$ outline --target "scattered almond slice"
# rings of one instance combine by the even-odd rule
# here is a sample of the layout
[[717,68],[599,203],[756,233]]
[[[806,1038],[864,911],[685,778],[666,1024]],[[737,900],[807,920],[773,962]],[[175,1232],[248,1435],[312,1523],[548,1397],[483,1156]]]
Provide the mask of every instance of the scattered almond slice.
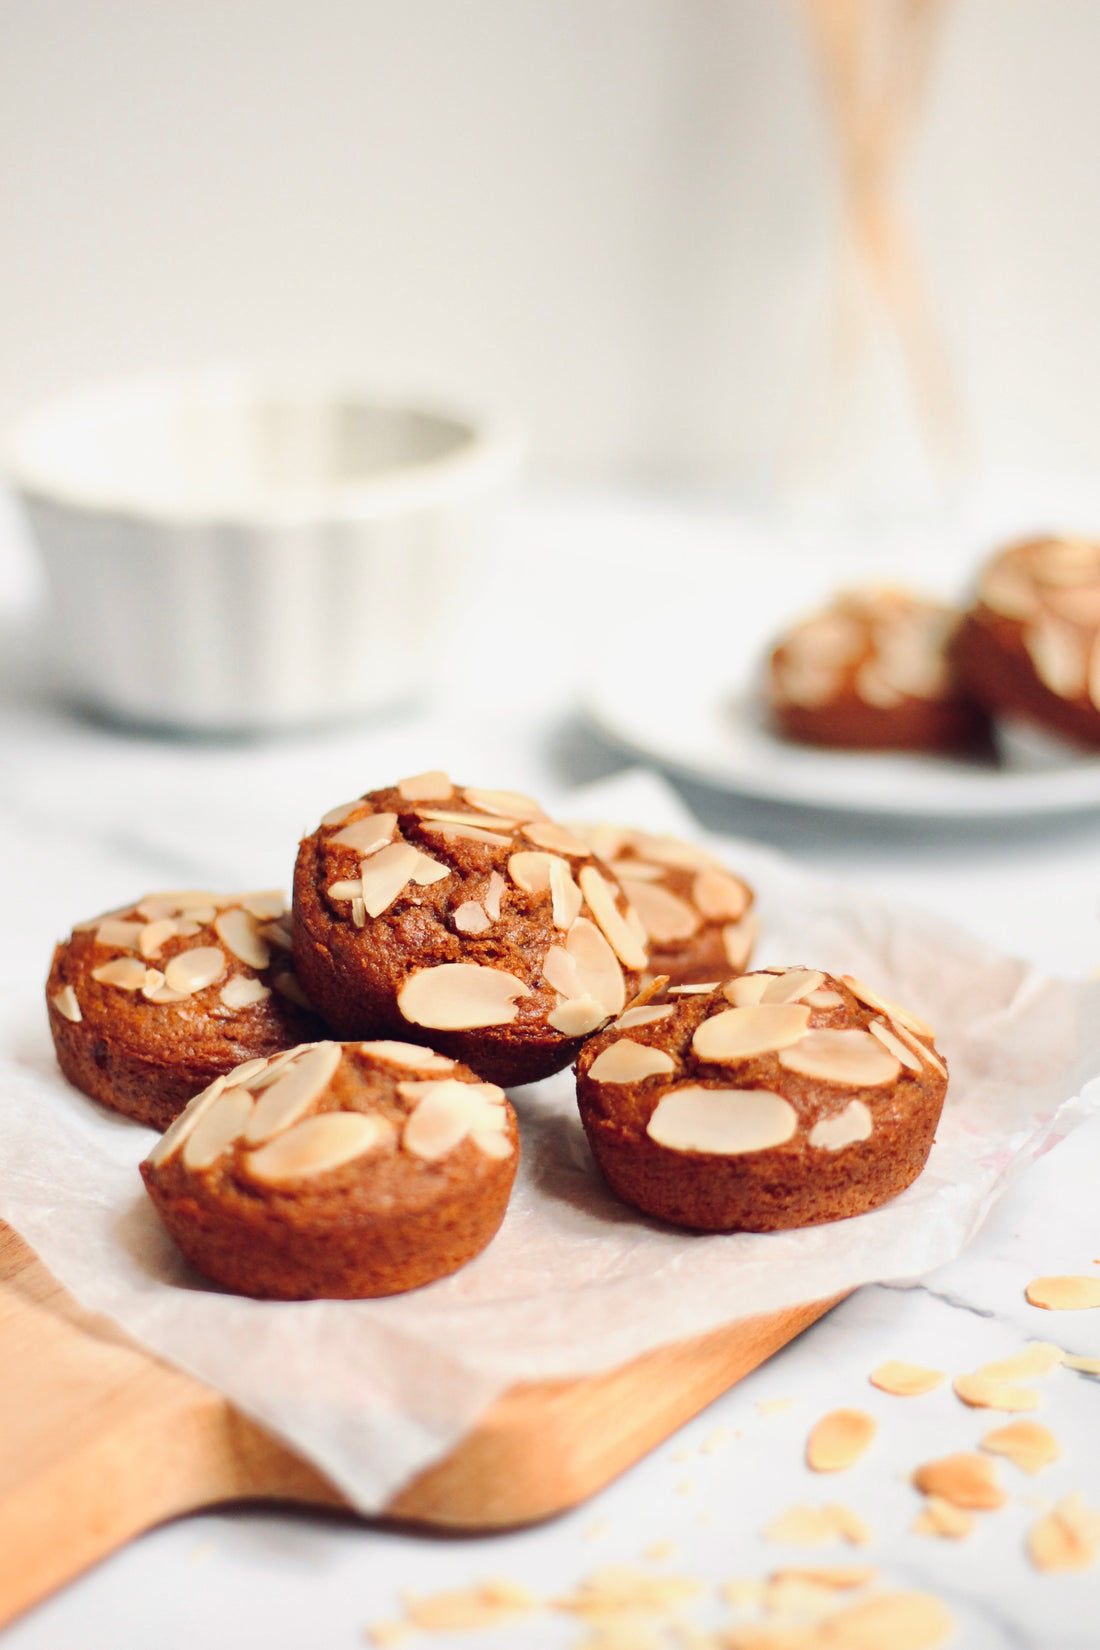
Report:
[[644,1556],[652,1562],[667,1562],[678,1558],[680,1550],[678,1543],[674,1540],[666,1539],[650,1543],[644,1550]]
[[716,1453],[728,1443],[732,1436],[730,1429],[725,1426],[717,1426],[704,1439],[701,1446],[701,1453],[710,1455]]
[[979,1373],[956,1377],[952,1384],[957,1396],[970,1407],[988,1408],[1008,1412],[1030,1411],[1038,1408],[1041,1401],[1041,1394],[1036,1389],[1020,1387],[1010,1383],[991,1379]]
[[434,1632],[452,1632],[496,1625],[540,1608],[541,1601],[525,1587],[509,1581],[493,1579],[469,1588],[445,1591],[432,1595],[403,1594],[402,1599],[409,1622],[418,1628]]
[[365,1630],[367,1641],[381,1650],[388,1650],[392,1647],[408,1643],[415,1635],[417,1630],[410,1622],[402,1620],[383,1620],[369,1625]]
[[727,1629],[716,1642],[724,1650],[814,1650],[818,1643],[816,1625],[746,1625]]
[[875,1436],[877,1424],[871,1416],[861,1410],[839,1409],[828,1413],[815,1424],[807,1440],[806,1461],[812,1470],[820,1472],[834,1472],[848,1469],[862,1456]]
[[1049,1310],[1079,1310],[1100,1307],[1100,1278],[1078,1275],[1042,1277],[1032,1280],[1026,1287],[1026,1298],[1032,1305]]
[[974,1529],[975,1521],[972,1513],[941,1496],[934,1495],[928,1497],[922,1510],[917,1516],[911,1527],[912,1533],[924,1536],[939,1537],[957,1540],[966,1538]]
[[889,1361],[880,1365],[870,1374],[869,1381],[877,1388],[893,1395],[908,1396],[922,1395],[940,1386],[946,1378],[945,1372],[900,1361]]
[[769,1581],[796,1580],[834,1591],[846,1591],[866,1585],[877,1578],[877,1570],[871,1566],[817,1566],[813,1567],[789,1567],[776,1571],[769,1577]]
[[932,1595],[913,1592],[880,1595],[850,1606],[819,1624],[814,1650],[870,1650],[935,1650],[948,1643],[954,1635],[955,1622],[946,1606]]
[[830,1503],[825,1509],[832,1520],[837,1534],[850,1545],[865,1546],[872,1544],[873,1537],[870,1527],[858,1514],[844,1504]]
[[667,1613],[702,1592],[702,1584],[691,1577],[659,1577],[625,1566],[608,1566],[591,1574],[580,1582],[572,1594],[552,1601],[552,1608],[591,1620],[630,1611],[642,1613]]
[[941,1498],[956,1507],[988,1510],[1001,1507],[1008,1497],[997,1482],[995,1463],[973,1453],[960,1452],[922,1464],[913,1475],[914,1485],[924,1494]]
[[1033,1526],[1028,1535],[1028,1553],[1035,1567],[1044,1571],[1073,1571],[1088,1568],[1093,1564],[1100,1549],[1100,1514],[1086,1505],[1079,1492],[1074,1492],[1059,1501],[1050,1512]]
[[1064,1361],[1065,1355],[1061,1348],[1050,1343],[1031,1342],[1025,1349],[1004,1359],[984,1364],[975,1372],[978,1376],[995,1381],[1013,1381],[1044,1376]]
[[1060,1457],[1060,1448],[1054,1435],[1042,1424],[1032,1421],[1019,1421],[991,1431],[980,1440],[980,1448],[990,1453],[1006,1457],[1022,1470],[1033,1475]]
[[782,1399],[760,1400],[756,1401],[755,1406],[758,1413],[764,1416],[782,1412],[794,1407],[797,1401],[792,1398],[780,1398]]
[[1100,1375],[1100,1358],[1067,1354],[1063,1360],[1066,1367],[1092,1375]]

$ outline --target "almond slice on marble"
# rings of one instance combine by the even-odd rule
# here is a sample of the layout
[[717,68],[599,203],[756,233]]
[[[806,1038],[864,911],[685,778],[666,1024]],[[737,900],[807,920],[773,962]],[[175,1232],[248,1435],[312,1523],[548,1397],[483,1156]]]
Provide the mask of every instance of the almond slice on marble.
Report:
[[850,1409],[837,1409],[826,1414],[811,1428],[806,1447],[806,1460],[809,1467],[816,1472],[833,1472],[847,1470],[865,1453],[877,1431],[877,1422],[865,1411]]
[[957,1507],[968,1509],[992,1510],[1003,1506],[1008,1498],[998,1482],[995,1463],[982,1456],[966,1452],[958,1452],[920,1465],[913,1474],[914,1486],[924,1494],[939,1497]]
[[394,1040],[362,1041],[357,1045],[361,1052],[388,1063],[431,1072],[442,1073],[452,1071],[456,1061],[421,1045]]
[[779,1061],[785,1068],[818,1080],[848,1087],[863,1088],[880,1086],[894,1081],[900,1073],[900,1062],[874,1038],[862,1030],[821,1028],[809,1031],[797,1044],[780,1050]]
[[474,808],[483,812],[517,821],[527,822],[546,818],[545,812],[537,802],[522,793],[507,790],[485,789],[466,787],[463,793],[465,800]]
[[538,847],[570,857],[588,857],[590,852],[586,843],[567,828],[549,820],[522,822],[522,834]]
[[735,1062],[783,1049],[804,1039],[808,1035],[810,1011],[801,1004],[778,1004],[737,1007],[723,1010],[703,1021],[695,1031],[692,1044],[695,1053],[702,1061]]
[[439,1030],[461,1030],[513,1023],[518,1013],[517,999],[531,995],[529,987],[515,975],[504,970],[465,963],[450,963],[413,971],[398,993],[397,1006],[404,1019],[413,1024]]
[[816,991],[825,978],[822,972],[813,970],[791,969],[779,975],[769,977],[759,1001],[766,1004],[805,1002],[812,991]]
[[811,1147],[832,1151],[836,1151],[869,1138],[873,1131],[873,1120],[870,1110],[863,1101],[853,1100],[840,1112],[830,1117],[821,1119],[812,1127],[808,1137]]
[[169,990],[191,995],[216,982],[226,970],[225,954],[218,947],[197,947],[178,953],[167,964],[164,971],[166,985]]
[[734,1007],[750,1007],[758,1005],[761,1001],[765,992],[775,979],[774,975],[762,973],[739,976],[723,985],[723,994]]
[[106,919],[98,923],[95,932],[96,942],[103,945],[120,947],[132,950],[139,949],[144,923]]
[[431,770],[399,780],[395,788],[403,800],[411,802],[428,801],[442,801],[450,799],[454,793],[454,787],[448,775],[440,770]]
[[624,1030],[660,1021],[669,1017],[675,1013],[674,1005],[653,1005],[640,1004],[640,1005],[629,1008],[615,1021],[613,1029]]
[[330,845],[345,846],[357,852],[361,857],[366,858],[379,851],[391,841],[398,822],[397,813],[378,813],[353,822],[329,839]]
[[893,1395],[910,1397],[926,1394],[942,1385],[946,1378],[944,1371],[892,1359],[876,1367],[869,1377],[870,1383],[879,1389]]
[[261,1145],[295,1124],[314,1106],[328,1087],[340,1063],[342,1052],[341,1044],[322,1041],[301,1054],[263,1091],[245,1132],[246,1145]]
[[503,878],[498,871],[494,870],[490,875],[485,896],[482,902],[490,921],[494,923],[500,920],[501,912],[501,901],[507,886]]
[[706,1088],[698,1085],[685,1085],[662,1095],[650,1118],[645,1132],[658,1144],[672,1150],[726,1156],[741,1155],[766,1150],[782,1144],[794,1136],[799,1122],[796,1111],[785,1099],[767,1090]]
[[568,995],[590,996],[604,1005],[608,1018],[621,1013],[626,1004],[626,986],[620,965],[612,946],[598,927],[586,918],[578,916],[567,934],[565,951],[575,968],[576,989]]
[[1038,1408],[1041,1401],[1040,1393],[1035,1389],[1019,1387],[1011,1383],[989,1379],[980,1374],[957,1376],[952,1384],[957,1396],[970,1407],[993,1409],[1006,1412],[1032,1411]]
[[626,862],[628,868],[621,880],[622,890],[637,912],[649,941],[658,944],[669,944],[690,938],[699,928],[700,920],[696,911],[681,897],[662,887],[634,879],[630,862]]
[[676,1063],[667,1052],[651,1046],[637,1043],[628,1038],[621,1038],[601,1051],[589,1068],[588,1075],[593,1081],[616,1084],[635,1083],[657,1074],[669,1074],[675,1071]]
[[990,1362],[981,1366],[975,1373],[979,1376],[994,1381],[1013,1381],[1044,1376],[1063,1363],[1065,1358],[1063,1349],[1050,1343],[1031,1342],[1021,1351],[1003,1359]]
[[922,1068],[922,1061],[912,1048],[907,1044],[882,1020],[876,1020],[871,1023],[868,1030],[897,1061],[906,1069],[919,1072]]
[[368,916],[375,918],[390,907],[412,880],[421,856],[418,849],[406,842],[397,842],[385,847],[361,864],[361,893]]
[[585,865],[580,870],[578,879],[581,891],[597,924],[625,967],[635,970],[644,970],[648,961],[645,946],[640,943],[616,905],[613,889],[594,865]]
[[842,976],[843,982],[864,1005],[886,1015],[888,1019],[900,1024],[918,1036],[931,1039],[934,1035],[933,1029],[925,1022],[878,993],[863,982],[847,974]]
[[479,901],[469,900],[460,904],[453,913],[454,926],[461,934],[477,934],[487,931],[492,925],[489,917]]
[[72,1023],[81,1023],[83,1017],[74,988],[70,984],[66,984],[55,993],[52,999],[53,1004],[62,1017]]
[[739,921],[725,924],[722,929],[722,942],[727,961],[731,969],[738,970],[743,969],[747,963],[758,934],[759,921],[756,909],[750,909]]
[[271,996],[271,989],[258,980],[236,975],[228,981],[219,994],[221,1003],[232,1010],[238,1010],[251,1006],[265,1000]]
[[743,883],[728,873],[708,867],[698,872],[692,885],[692,898],[694,903],[707,919],[715,922],[738,921],[744,914],[749,902],[749,892]]
[[355,800],[337,805],[322,815],[320,823],[323,826],[335,826],[340,825],[354,813],[369,806],[361,797]]
[[241,908],[232,908],[218,914],[215,920],[215,930],[225,947],[242,962],[257,970],[266,969],[270,963],[270,948],[260,934],[257,919]]
[[1030,1304],[1049,1310],[1082,1310],[1100,1306],[1100,1277],[1080,1275],[1063,1275],[1036,1278],[1027,1285],[1025,1293]]
[[274,1185],[332,1172],[388,1141],[394,1135],[393,1125],[381,1115],[334,1111],[305,1118],[255,1151],[246,1154],[245,1165],[253,1178]]
[[979,1447],[989,1453],[1006,1457],[1016,1466],[1029,1474],[1034,1475],[1059,1458],[1061,1451],[1057,1440],[1048,1428],[1037,1422],[1025,1420],[994,1429],[982,1437]]
[[557,1005],[547,1016],[547,1023],[554,1029],[566,1036],[583,1036],[595,1030],[607,1020],[608,1012],[603,1003],[589,995],[569,996]]
[[118,957],[92,970],[92,978],[99,983],[113,986],[124,991],[136,991],[141,989],[145,982],[147,969],[145,962],[136,957]]
[[1070,1354],[1066,1354],[1064,1358],[1065,1367],[1092,1375],[1100,1375],[1100,1358]]
[[203,1113],[185,1139],[182,1149],[182,1161],[191,1171],[208,1169],[244,1132],[254,1109],[253,1097],[243,1087],[223,1091]]
[[975,1526],[975,1520],[971,1512],[938,1495],[928,1496],[923,1507],[911,1526],[911,1533],[957,1540],[965,1538],[971,1534]]
[[955,1637],[955,1621],[946,1605],[933,1595],[916,1592],[881,1594],[847,1607],[818,1624],[812,1650],[939,1650]]
[[1073,1492],[1062,1500],[1030,1529],[1027,1543],[1029,1555],[1035,1567],[1043,1571],[1064,1572],[1088,1568],[1095,1562],[1100,1546],[1100,1513],[1087,1506],[1079,1492]]
[[771,1543],[794,1546],[824,1545],[836,1539],[840,1533],[831,1508],[795,1504],[773,1519],[762,1532],[763,1539]]

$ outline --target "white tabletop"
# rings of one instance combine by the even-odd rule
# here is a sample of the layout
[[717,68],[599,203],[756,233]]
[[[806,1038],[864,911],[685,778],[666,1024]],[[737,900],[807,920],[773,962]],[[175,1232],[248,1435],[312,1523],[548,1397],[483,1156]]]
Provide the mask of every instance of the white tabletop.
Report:
[[[958,1544],[909,1533],[919,1502],[906,1477],[918,1461],[973,1446],[1001,1417],[964,1408],[947,1387],[919,1400],[892,1398],[869,1387],[868,1371],[890,1357],[961,1373],[1037,1338],[1100,1356],[1100,1312],[1046,1314],[1026,1304],[1023,1286],[1036,1274],[1089,1272],[1100,1255],[1094,1212],[1100,1157],[1100,1117],[1029,1171],[999,1204],[962,1260],[916,1285],[864,1289],[585,1507],[544,1527],[481,1539],[448,1540],[293,1512],[236,1510],[183,1520],[147,1535],[8,1629],[11,1650],[137,1650],[154,1640],[166,1650],[358,1645],[368,1623],[398,1615],[400,1589],[430,1592],[503,1575],[547,1596],[566,1592],[594,1568],[619,1562],[708,1584],[691,1619],[704,1626],[731,1622],[715,1586],[794,1565],[867,1561],[879,1568],[883,1586],[933,1591],[951,1605],[961,1650],[1060,1650],[1097,1645],[1100,1568],[1063,1576],[1037,1574],[1024,1555],[1025,1530],[1041,1514],[1033,1501],[1078,1490],[1100,1508],[1099,1382],[1063,1368],[1044,1380],[1043,1419],[1062,1441],[1063,1457],[1035,1480],[1002,1463],[1009,1503]],[[246,746],[157,741],[79,720],[48,697],[28,624],[36,583],[16,527],[0,520],[0,823],[9,943],[0,964],[7,985],[44,973],[52,940],[78,916],[124,901],[137,885],[185,884],[197,819],[205,839],[220,796],[247,787],[257,835],[250,854],[258,883],[286,881],[278,843],[342,797],[431,765],[552,798],[626,760],[585,727],[574,709],[586,659],[623,617],[622,570],[651,590],[719,565],[734,518],[724,507],[634,496],[533,499],[510,522],[478,593],[481,647],[455,647],[445,694],[364,726]],[[1099,965],[1100,816],[940,827],[809,814],[692,788],[685,797],[710,829],[760,837],[809,865],[946,916],[1054,973],[1082,974]],[[765,1544],[759,1532],[785,1506],[837,1500],[855,1507],[876,1533],[873,1548],[794,1549]],[[867,1408],[881,1423],[872,1451],[842,1478],[825,1482],[802,1465],[806,1432],[817,1415],[838,1405]],[[584,1638],[582,1622],[547,1611],[502,1629],[425,1642],[565,1646]],[[674,1541],[678,1557],[645,1558],[645,1548]],[[227,882],[240,851],[225,845]]]

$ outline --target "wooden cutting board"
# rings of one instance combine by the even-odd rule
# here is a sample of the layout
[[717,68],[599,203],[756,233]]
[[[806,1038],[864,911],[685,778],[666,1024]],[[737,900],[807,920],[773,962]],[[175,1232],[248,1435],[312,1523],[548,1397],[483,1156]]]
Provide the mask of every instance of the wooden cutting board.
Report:
[[[0,1223],[0,1625],[155,1523],[222,1502],[258,1498],[346,1508],[339,1492],[315,1470],[237,1411],[226,1398],[141,1349],[112,1324],[81,1309],[12,1230]],[[673,1344],[600,1376],[514,1386],[446,1457],[407,1484],[384,1510],[387,1518],[458,1529],[491,1529],[535,1521],[572,1507],[601,1488],[826,1312],[836,1299],[740,1321],[705,1337]]]

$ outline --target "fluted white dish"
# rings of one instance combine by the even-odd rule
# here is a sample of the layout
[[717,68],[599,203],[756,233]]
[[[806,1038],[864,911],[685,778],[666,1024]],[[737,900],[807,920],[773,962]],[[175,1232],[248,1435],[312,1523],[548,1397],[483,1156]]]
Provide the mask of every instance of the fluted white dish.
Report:
[[290,729],[380,708],[428,688],[441,631],[488,531],[502,489],[515,471],[519,443],[500,423],[422,405],[387,402],[307,380],[261,380],[239,372],[208,372],[185,377],[123,383],[81,391],[29,418],[13,432],[7,468],[42,554],[52,601],[51,644],[56,681],[69,698],[117,719],[199,732],[234,733]]

